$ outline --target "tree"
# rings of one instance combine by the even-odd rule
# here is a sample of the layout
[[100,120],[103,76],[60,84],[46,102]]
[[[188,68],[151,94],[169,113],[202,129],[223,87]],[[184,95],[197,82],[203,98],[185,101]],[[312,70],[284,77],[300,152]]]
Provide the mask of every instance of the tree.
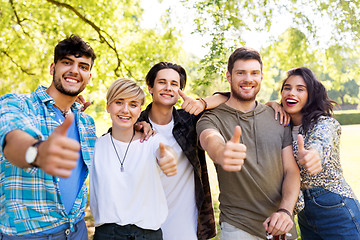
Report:
[[129,0],[117,1],[113,0],[99,1],[79,0],[75,1],[65,0],[48,0],[44,1],[38,0],[30,1],[2,0],[0,12],[1,17],[0,26],[1,35],[0,40],[0,64],[7,67],[0,68],[0,95],[11,92],[23,93],[35,90],[39,83],[46,86],[50,84],[49,66],[53,60],[53,50],[56,43],[68,35],[77,34],[90,43],[96,53],[97,57],[93,70],[93,77],[89,87],[84,94],[95,103],[90,112],[103,108],[105,101],[105,93],[107,88],[115,78],[125,77],[137,80],[140,84],[145,85],[142,80],[150,67],[158,61],[176,61],[184,57],[183,56],[177,30],[166,25],[168,19],[164,18],[164,29],[161,33],[153,29],[142,29],[140,25],[143,10],[140,6],[140,0]]

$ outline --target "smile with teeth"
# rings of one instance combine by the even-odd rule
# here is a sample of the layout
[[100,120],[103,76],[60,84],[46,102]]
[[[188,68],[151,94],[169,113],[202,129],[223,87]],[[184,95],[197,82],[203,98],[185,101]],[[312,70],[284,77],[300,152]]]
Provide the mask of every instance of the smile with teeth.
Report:
[[162,95],[160,96],[169,97],[173,97],[173,95],[164,93],[163,93],[159,95]]
[[241,86],[242,89],[246,90],[250,90],[254,87],[252,86]]
[[294,99],[286,99],[286,103],[289,105],[294,105],[298,103],[298,101]]
[[65,80],[66,81],[70,83],[78,83],[78,80],[77,80],[73,78],[66,77],[64,78]]
[[125,120],[130,120],[131,117],[119,116],[118,116],[120,119]]

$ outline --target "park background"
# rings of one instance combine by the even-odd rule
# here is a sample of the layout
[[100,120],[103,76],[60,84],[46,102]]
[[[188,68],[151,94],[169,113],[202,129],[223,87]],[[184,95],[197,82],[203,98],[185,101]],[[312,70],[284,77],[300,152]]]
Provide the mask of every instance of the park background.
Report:
[[[336,116],[343,128],[341,155],[345,176],[359,197],[360,195],[360,179],[358,175],[360,150],[360,114],[359,110],[360,96],[359,88],[360,84],[360,0],[221,0],[23,0],[0,0],[0,95],[12,92],[17,93],[33,92],[39,84],[49,86],[52,79],[49,73],[49,67],[53,59],[53,50],[57,42],[72,34],[78,34],[93,47],[97,55],[92,72],[93,77],[83,95],[93,103],[86,112],[96,119],[98,136],[104,133],[110,124],[110,119],[105,110],[105,98],[106,90],[115,79],[124,77],[134,79],[148,92],[144,79],[147,72],[158,61],[168,61],[183,65],[189,75],[185,93],[193,97],[204,97],[220,90],[230,90],[225,78],[227,58],[233,50],[244,45],[255,48],[262,54],[264,65],[264,79],[257,100],[263,102],[279,99],[280,84],[287,70],[295,67],[304,66],[311,68],[326,87],[331,98],[339,103],[341,108],[336,111]],[[214,207],[218,207],[217,196],[218,192],[216,174],[210,159],[208,164],[213,192]],[[146,105],[152,100],[148,93]],[[88,223],[91,226],[91,216],[87,215]]]

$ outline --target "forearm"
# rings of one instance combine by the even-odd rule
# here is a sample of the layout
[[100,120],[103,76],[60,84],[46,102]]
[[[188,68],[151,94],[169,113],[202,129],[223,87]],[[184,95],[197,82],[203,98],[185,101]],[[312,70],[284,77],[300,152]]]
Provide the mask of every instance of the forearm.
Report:
[[214,94],[214,95],[204,98],[204,102],[205,100],[207,104],[207,109],[212,109],[218,106],[223,103],[225,103],[228,99],[227,97],[221,94]]
[[30,165],[26,162],[25,157],[25,153],[27,149],[37,141],[37,140],[32,137],[32,136],[25,132],[20,130],[15,130],[8,133],[5,138],[5,144],[3,150],[5,158],[14,165],[21,168],[29,167]]
[[207,153],[210,158],[216,163],[220,164],[221,154],[224,150],[225,146],[225,142],[221,135],[217,131],[210,129],[206,130],[205,130],[201,133],[199,138],[201,146]]
[[289,146],[282,150],[282,158],[284,170],[284,174],[282,188],[282,199],[279,208],[283,208],[288,210],[292,212],[298,198],[300,189],[300,176],[299,169],[293,156],[292,146]]
[[281,202],[279,208],[283,208],[288,210],[288,211],[292,213],[297,200],[299,195],[300,187],[300,177],[298,173],[298,172],[289,172],[285,174],[282,187],[282,197]]

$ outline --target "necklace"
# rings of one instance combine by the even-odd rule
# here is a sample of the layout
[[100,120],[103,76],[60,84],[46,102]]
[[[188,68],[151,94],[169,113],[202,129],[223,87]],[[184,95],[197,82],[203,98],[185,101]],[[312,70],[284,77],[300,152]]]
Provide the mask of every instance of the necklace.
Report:
[[118,159],[121,165],[120,169],[122,173],[123,171],[124,173],[124,163],[129,147],[134,137],[135,133],[135,128],[133,131],[133,134],[129,143],[127,147],[122,161],[121,160],[117,151],[115,145],[113,141],[112,132],[110,135],[112,144]]
[[53,106],[59,110],[64,117],[66,117],[66,115],[70,112],[70,108],[69,110],[63,110],[59,108],[56,104],[53,104]]

